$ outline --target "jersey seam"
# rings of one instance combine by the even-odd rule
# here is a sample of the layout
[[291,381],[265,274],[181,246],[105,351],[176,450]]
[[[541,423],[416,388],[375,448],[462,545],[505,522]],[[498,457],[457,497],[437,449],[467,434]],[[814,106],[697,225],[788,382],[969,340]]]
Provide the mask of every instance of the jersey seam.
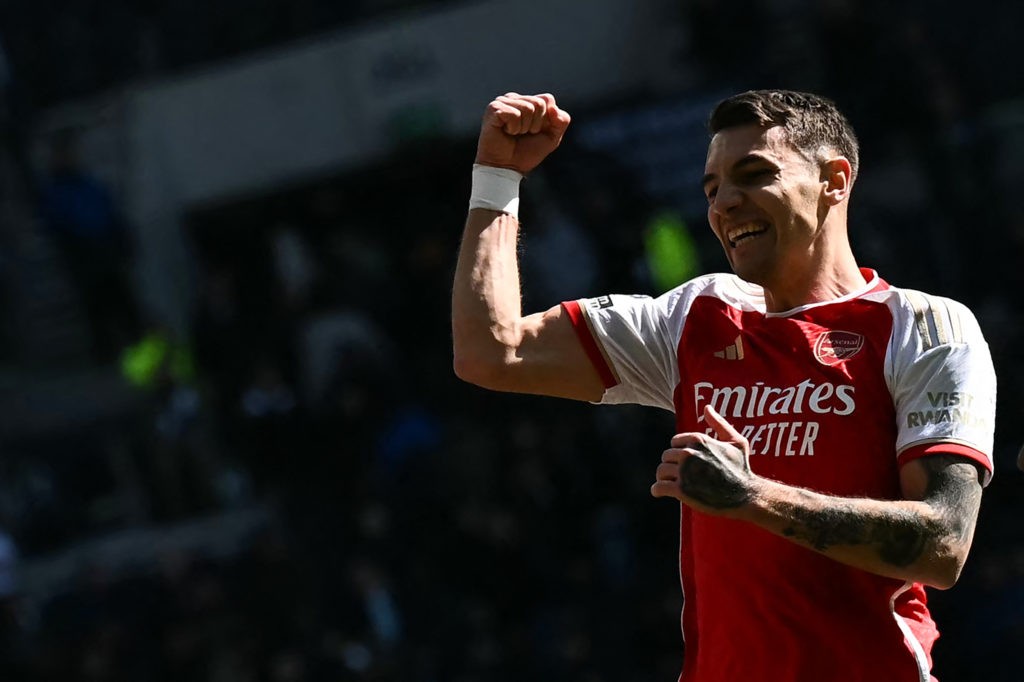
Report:
[[976,443],[961,439],[946,437],[934,437],[915,440],[897,449],[897,458],[908,450],[918,446],[932,444],[944,444],[957,445],[967,447],[987,457],[991,458],[991,453],[988,453],[978,447]]
[[914,634],[905,618],[896,611],[896,600],[900,595],[909,590],[912,585],[911,581],[907,581],[890,597],[890,611],[909,645],[910,652],[914,659],[920,682],[929,682],[930,675],[927,663],[927,657],[922,644]]
[[765,317],[778,318],[787,318],[802,313],[829,305],[845,303],[864,297],[874,292],[883,281],[876,271],[872,271],[873,277],[862,287],[845,295],[831,300],[812,303],[797,307],[786,311],[774,312],[765,312]]

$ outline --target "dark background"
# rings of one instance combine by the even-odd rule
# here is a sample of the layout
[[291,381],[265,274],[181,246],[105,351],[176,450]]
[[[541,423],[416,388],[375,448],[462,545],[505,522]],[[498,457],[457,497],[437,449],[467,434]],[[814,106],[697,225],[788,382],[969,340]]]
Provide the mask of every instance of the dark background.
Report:
[[[79,130],[42,125],[50,111],[147,80],[182,77],[202,68],[336,30],[388,23],[469,3],[284,1],[0,2],[4,92],[0,243],[0,647],[2,680],[409,680],[415,682],[542,680],[675,680],[681,660],[676,509],[647,495],[655,465],[672,428],[671,415],[630,407],[596,407],[543,398],[492,394],[458,382],[450,370],[449,287],[468,194],[474,136],[412,135],[384,158],[189,208],[179,219],[190,254],[189,282],[196,293],[186,326],[173,327],[147,306],[138,279],[139,228],[127,216],[128,188],[107,185],[75,152]],[[692,1],[674,14],[691,39],[675,57],[694,76],[676,89],[610,93],[577,110],[565,144],[524,187],[522,250],[525,307],[532,312],[569,298],[614,292],[658,294],[666,285],[652,270],[650,225],[668,215],[695,246],[701,272],[727,267],[705,225],[698,180],[706,140],[699,125],[719,96],[751,87],[810,88],[836,99],[862,137],[862,174],[852,198],[851,233],[858,259],[892,283],[958,299],[973,308],[989,341],[1000,382],[993,482],[986,491],[972,555],[956,588],[930,595],[942,636],[934,651],[936,675],[945,682],[1019,680],[1018,649],[1024,642],[1024,536],[1016,452],[1022,438],[1024,223],[1019,177],[1024,150],[1024,79],[1013,43],[1024,18],[1020,3]]]

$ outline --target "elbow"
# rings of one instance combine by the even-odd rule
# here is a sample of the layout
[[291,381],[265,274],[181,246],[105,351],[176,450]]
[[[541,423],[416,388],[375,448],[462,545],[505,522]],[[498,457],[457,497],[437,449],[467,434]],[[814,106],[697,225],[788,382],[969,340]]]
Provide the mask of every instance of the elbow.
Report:
[[967,548],[944,544],[928,563],[926,568],[925,575],[921,576],[921,581],[930,586],[940,590],[948,590],[955,585],[961,574],[967,558]]
[[957,581],[959,576],[959,572],[942,572],[944,573],[930,575],[928,579],[921,581],[925,584],[936,589],[945,591],[953,587]]
[[927,584],[940,590],[947,590],[953,587],[960,577],[964,564],[962,560],[952,560],[954,561],[943,562],[943,566],[938,570],[934,571],[930,581]]
[[456,377],[465,382],[484,388],[492,390],[503,390],[502,380],[504,367],[503,363],[478,356],[469,355],[455,351],[453,362],[453,369]]
[[947,590],[953,587],[959,579],[966,562],[972,544],[975,514],[967,515],[958,511],[930,505],[929,513],[924,516],[924,523],[917,528],[918,537],[917,548],[917,557],[913,564],[917,569],[911,579],[941,590]]
[[465,382],[487,389],[500,390],[499,384],[506,368],[504,360],[507,352],[507,346],[501,343],[491,334],[476,330],[470,325],[453,319],[452,349],[453,353],[453,370],[456,377]]
[[481,363],[475,362],[456,352],[453,361],[453,371],[457,378],[465,382],[472,384],[479,385],[482,375]]

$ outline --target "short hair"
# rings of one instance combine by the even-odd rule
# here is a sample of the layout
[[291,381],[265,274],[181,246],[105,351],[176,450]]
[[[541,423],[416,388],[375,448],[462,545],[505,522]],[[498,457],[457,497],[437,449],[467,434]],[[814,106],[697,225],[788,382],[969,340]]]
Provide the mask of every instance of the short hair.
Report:
[[708,121],[708,128],[712,136],[722,130],[743,125],[755,124],[765,128],[780,126],[786,131],[787,139],[795,148],[814,158],[822,146],[831,148],[843,155],[851,163],[851,180],[857,176],[859,164],[859,143],[851,125],[832,100],[818,95],[788,90],[754,90],[738,94],[721,101],[713,110]]

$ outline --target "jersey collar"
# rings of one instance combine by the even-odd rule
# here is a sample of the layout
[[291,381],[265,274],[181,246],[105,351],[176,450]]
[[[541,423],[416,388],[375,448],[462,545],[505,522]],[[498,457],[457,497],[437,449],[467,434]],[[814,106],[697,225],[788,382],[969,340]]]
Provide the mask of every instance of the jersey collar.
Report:
[[834,299],[812,303],[779,312],[765,312],[766,317],[786,317],[819,307],[845,302],[859,298],[873,292],[888,289],[890,285],[882,279],[874,269],[868,268],[858,268],[866,281],[865,285],[849,293]]

